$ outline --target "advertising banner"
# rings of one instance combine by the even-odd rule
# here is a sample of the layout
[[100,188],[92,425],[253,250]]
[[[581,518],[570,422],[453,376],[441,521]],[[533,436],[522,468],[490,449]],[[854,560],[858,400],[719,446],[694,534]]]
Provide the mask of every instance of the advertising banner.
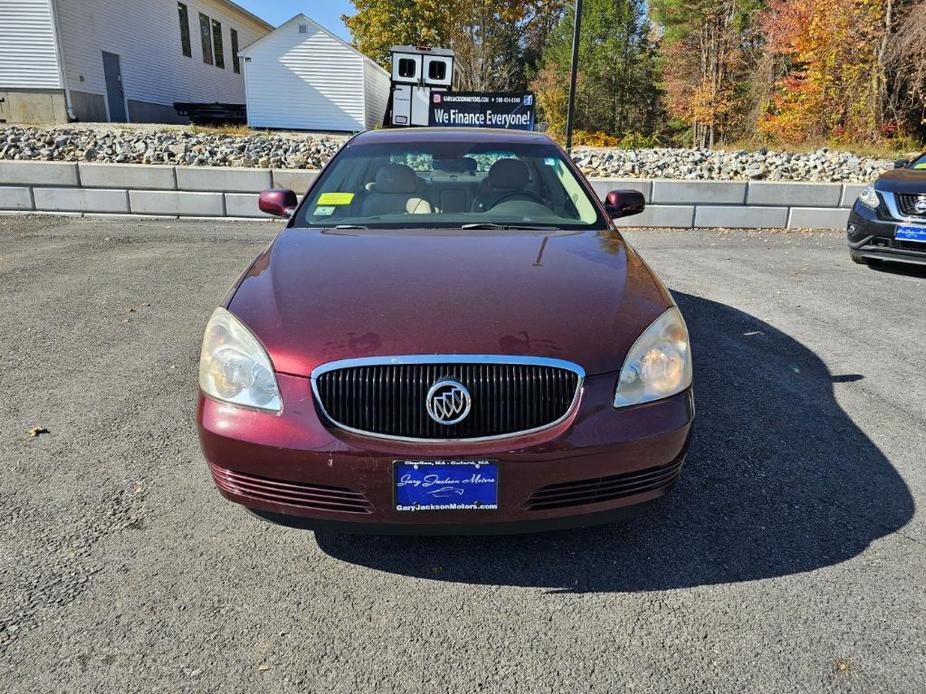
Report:
[[534,130],[535,109],[534,94],[528,93],[436,92],[432,92],[429,107],[429,125],[440,127],[477,127],[528,130]]

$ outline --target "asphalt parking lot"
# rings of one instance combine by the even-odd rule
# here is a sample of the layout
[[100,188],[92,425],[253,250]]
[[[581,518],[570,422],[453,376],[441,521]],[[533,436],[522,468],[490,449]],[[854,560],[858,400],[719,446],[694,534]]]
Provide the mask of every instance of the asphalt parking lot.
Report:
[[630,232],[626,235],[670,286],[688,320],[695,352],[698,420],[686,471],[671,495],[631,524],[516,538],[357,538],[290,530],[266,524],[218,497],[200,454],[194,424],[196,370],[202,328],[234,279],[275,233],[273,224],[0,217],[0,502],[0,690],[5,691],[590,691],[923,691],[926,673],[926,527],[921,509],[926,499],[926,270],[878,271],[851,264],[842,233]]

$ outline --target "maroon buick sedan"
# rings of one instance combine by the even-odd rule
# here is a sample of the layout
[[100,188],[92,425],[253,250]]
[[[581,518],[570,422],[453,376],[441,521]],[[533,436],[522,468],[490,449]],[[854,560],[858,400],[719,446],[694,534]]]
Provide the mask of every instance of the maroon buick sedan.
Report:
[[323,170],[300,204],[292,190],[269,190],[260,196],[260,209],[289,219],[284,229],[247,269],[207,325],[200,359],[198,423],[203,451],[220,493],[264,518],[291,526],[373,533],[512,533],[607,522],[662,496],[679,477],[688,446],[694,412],[691,353],[686,325],[668,290],[614,228],[611,220],[643,211],[644,198],[635,191],[611,191],[603,205],[563,150],[543,134],[484,130],[410,129],[367,132],[351,139]]

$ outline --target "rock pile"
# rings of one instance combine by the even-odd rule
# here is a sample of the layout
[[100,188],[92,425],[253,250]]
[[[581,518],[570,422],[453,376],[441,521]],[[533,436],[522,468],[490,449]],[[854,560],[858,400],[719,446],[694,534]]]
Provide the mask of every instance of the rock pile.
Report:
[[241,136],[190,128],[155,129],[148,127],[135,128],[106,126],[70,128],[47,128],[8,126],[0,128],[0,159],[184,165],[238,167],[319,169],[339,148],[347,137],[326,135],[322,136],[267,133]]
[[624,150],[616,149],[574,149],[572,158],[588,176],[658,178],[694,180],[750,180],[840,182],[864,182],[874,180],[882,172],[893,167],[893,161],[860,157],[847,152],[835,151],[824,148],[816,151],[796,153],[770,151],[673,149]]
[[[152,126],[128,127],[97,125],[88,126],[48,127],[0,126],[0,159],[243,167],[317,169],[330,159],[347,138],[334,135],[279,133],[229,134],[192,128],[167,128]],[[824,149],[803,153],[735,150],[653,149],[631,150],[588,148],[575,148],[573,158],[586,175],[597,177],[663,178],[693,180],[747,180],[853,182],[870,181],[892,166],[892,162]]]

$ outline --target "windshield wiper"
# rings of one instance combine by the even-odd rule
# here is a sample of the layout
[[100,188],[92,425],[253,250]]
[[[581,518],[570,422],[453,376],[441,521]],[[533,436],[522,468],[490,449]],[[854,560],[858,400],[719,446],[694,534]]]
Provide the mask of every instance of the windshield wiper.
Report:
[[341,229],[348,230],[352,229],[365,230],[370,228],[363,225],[351,224],[339,224],[332,227],[335,229]]
[[479,222],[477,223],[469,223],[461,225],[460,229],[467,230],[479,230],[483,229],[500,230],[534,230],[543,231],[548,230],[552,231],[559,230],[559,227],[553,226],[530,225],[508,224],[502,224],[487,222]]

